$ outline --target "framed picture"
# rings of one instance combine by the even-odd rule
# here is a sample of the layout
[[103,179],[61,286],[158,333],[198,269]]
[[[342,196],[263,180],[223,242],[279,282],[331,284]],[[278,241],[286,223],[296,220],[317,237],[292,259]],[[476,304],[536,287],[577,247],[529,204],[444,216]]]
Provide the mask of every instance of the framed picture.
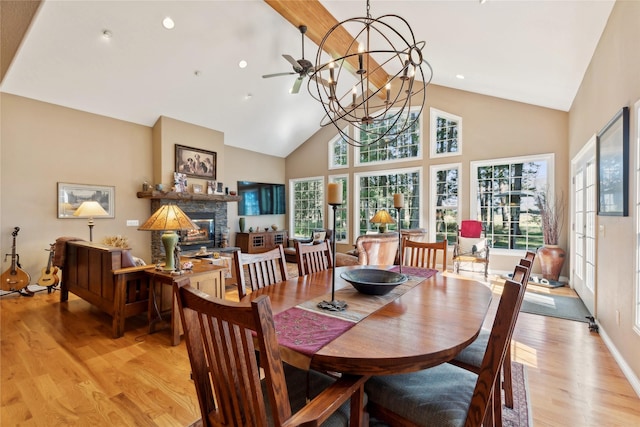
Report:
[[223,183],[221,182],[216,182],[215,194],[224,194]]
[[57,182],[57,189],[58,218],[64,219],[75,218],[83,218],[78,216],[73,216],[76,210],[84,201],[97,201],[108,214],[108,215],[101,218],[115,218],[115,186],[104,186]]
[[207,181],[207,194],[212,195],[215,193],[215,181]]
[[217,156],[216,152],[208,151],[175,144],[175,172],[184,174],[193,177],[206,178],[215,180],[216,176],[216,170]]
[[186,192],[187,192],[187,181],[186,174],[175,172],[174,173],[174,191],[179,193]]
[[192,187],[193,193],[202,193],[203,190],[203,186],[199,184],[192,184]]
[[611,216],[628,216],[629,165],[629,108],[624,106],[597,135],[597,161],[598,195],[598,215]]

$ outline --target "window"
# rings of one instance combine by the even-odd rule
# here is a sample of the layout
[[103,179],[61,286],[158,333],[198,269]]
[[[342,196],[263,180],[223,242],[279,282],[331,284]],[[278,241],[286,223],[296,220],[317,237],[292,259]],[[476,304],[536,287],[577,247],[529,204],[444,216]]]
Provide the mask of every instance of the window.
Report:
[[[408,168],[395,170],[376,171],[354,174],[355,195],[354,208],[354,223],[356,227],[354,238],[370,230],[377,231],[377,224],[371,224],[369,221],[378,210],[386,209],[394,219],[397,215],[393,202],[393,194],[402,193],[405,197],[405,207],[402,211],[402,229],[419,227],[421,215],[420,200],[422,185],[422,168]],[[387,230],[397,230],[397,224],[387,224]]]
[[313,228],[323,228],[324,196],[324,181],[323,177],[315,177],[313,178],[292,179],[289,183],[290,193],[290,206],[292,206],[290,218],[290,229],[294,238],[302,238],[311,236]]
[[[349,166],[349,146],[344,138],[340,132],[334,139],[330,141],[328,145],[329,149],[329,162],[328,169],[330,170],[334,169],[345,168]],[[343,132],[347,133],[347,128]]]
[[[396,138],[383,139],[379,142],[362,146],[356,148],[356,166],[397,161],[422,158],[421,117],[407,130]],[[378,124],[369,125],[372,132],[379,134],[384,132],[391,127],[391,133],[394,133],[394,125],[395,119],[391,118]],[[415,119],[421,110],[409,109],[408,111],[398,116],[397,124],[401,124]],[[356,129],[356,139],[360,134],[362,137],[361,143],[366,144],[367,134]]]
[[430,110],[430,157],[432,158],[458,155],[462,155],[462,117],[432,108]]
[[430,235],[435,237],[435,241],[447,240],[449,244],[454,244],[456,240],[458,225],[460,221],[460,202],[461,164],[455,164],[441,165],[431,166],[430,181],[431,185],[430,192],[431,196]]
[[335,230],[336,243],[348,243],[348,223],[347,218],[348,194],[349,196],[348,187],[348,175],[333,175],[329,177],[329,182],[341,183],[343,191],[343,199],[344,203],[336,208],[336,220],[337,226],[334,228],[333,221],[333,207],[329,206],[329,222],[328,220],[329,227]]
[[543,245],[540,213],[535,201],[536,194],[545,190],[553,196],[554,170],[554,154],[542,155],[484,161],[471,162],[471,217],[482,221],[488,237],[496,249],[534,250]]

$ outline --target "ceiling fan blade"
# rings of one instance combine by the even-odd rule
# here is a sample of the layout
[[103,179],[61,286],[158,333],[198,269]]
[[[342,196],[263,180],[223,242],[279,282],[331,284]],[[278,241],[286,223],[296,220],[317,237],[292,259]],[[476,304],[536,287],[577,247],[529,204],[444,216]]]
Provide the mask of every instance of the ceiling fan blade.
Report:
[[328,81],[319,76],[319,74],[315,74],[310,76],[311,79],[318,82],[324,86],[327,87],[331,86],[330,85]]
[[283,54],[282,56],[292,65],[295,71],[299,73],[302,69],[302,68],[298,62],[297,60],[296,60],[291,56],[287,54]]
[[284,72],[282,73],[277,73],[264,75],[261,77],[265,78],[278,77],[276,76],[292,75],[297,74],[299,73],[291,72]]
[[303,80],[303,77],[300,77],[296,79],[292,88],[290,92],[291,94],[295,94],[299,93],[300,88]]

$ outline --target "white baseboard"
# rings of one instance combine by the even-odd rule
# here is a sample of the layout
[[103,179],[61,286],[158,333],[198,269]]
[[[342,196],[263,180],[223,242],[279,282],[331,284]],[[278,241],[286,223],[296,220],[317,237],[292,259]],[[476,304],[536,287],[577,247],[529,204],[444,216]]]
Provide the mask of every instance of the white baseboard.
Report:
[[632,387],[636,393],[639,398],[640,396],[640,380],[626,362],[602,327],[602,326],[598,324],[599,328],[599,332],[605,344],[611,353],[617,363],[621,369],[624,375],[630,383]]

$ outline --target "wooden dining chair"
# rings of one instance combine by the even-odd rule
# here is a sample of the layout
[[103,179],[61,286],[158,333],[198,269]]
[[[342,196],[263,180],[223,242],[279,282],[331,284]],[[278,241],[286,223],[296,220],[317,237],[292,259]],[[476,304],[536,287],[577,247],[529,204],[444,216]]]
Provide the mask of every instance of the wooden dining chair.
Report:
[[331,243],[329,239],[325,239],[323,242],[316,244],[302,244],[295,240],[296,258],[299,276],[302,276],[331,268],[333,267],[333,261],[332,256]]
[[[266,252],[255,254],[248,254],[237,251],[234,252],[234,268],[236,272],[238,293],[239,300],[243,298],[247,295],[247,283],[252,291],[289,279],[288,278],[286,263],[282,245],[279,245],[275,248]],[[247,273],[245,276],[245,268]]]
[[[490,334],[489,330],[483,329],[476,340],[464,349],[452,360],[449,363],[478,374],[482,365],[482,360],[485,355]],[[511,345],[508,345],[506,350],[504,362],[502,368],[502,375],[498,374],[498,386],[494,391],[495,395],[493,417],[494,415],[494,424],[498,427],[502,426],[501,417],[501,389],[504,389],[505,402],[505,406],[513,409],[513,398],[512,375],[511,366],[512,362],[511,351]],[[526,288],[535,256],[535,253],[529,252],[526,254],[533,254],[533,259],[530,257],[526,257],[520,260],[518,265],[515,266],[511,279],[520,283],[523,287],[521,299],[518,303],[518,309],[515,313],[514,323],[516,322],[521,304],[525,294]]]
[[[229,302],[214,298],[190,286],[188,278],[173,287],[185,333],[185,340],[202,417],[202,426],[296,426],[317,421],[317,426],[326,421],[331,426],[360,426],[362,422],[364,400],[363,385],[366,377],[345,375],[336,380],[321,373],[296,369],[282,362],[269,297],[261,296],[250,302]],[[305,405],[307,383],[311,400]],[[256,360],[256,349],[260,354],[260,368]],[[261,382],[261,367],[264,375]]]
[[404,237],[402,243],[402,251],[401,262],[403,266],[436,269],[436,265],[438,253],[441,253],[442,265],[442,271],[446,271],[447,261],[447,240],[431,243],[414,241]]
[[518,302],[524,289],[521,283],[507,279],[505,283],[491,330],[479,375],[451,364],[446,363],[421,371],[401,374],[371,377],[365,385],[370,415],[390,425],[399,426],[481,426],[493,404],[494,395],[493,389],[516,323],[514,313],[519,309]]

